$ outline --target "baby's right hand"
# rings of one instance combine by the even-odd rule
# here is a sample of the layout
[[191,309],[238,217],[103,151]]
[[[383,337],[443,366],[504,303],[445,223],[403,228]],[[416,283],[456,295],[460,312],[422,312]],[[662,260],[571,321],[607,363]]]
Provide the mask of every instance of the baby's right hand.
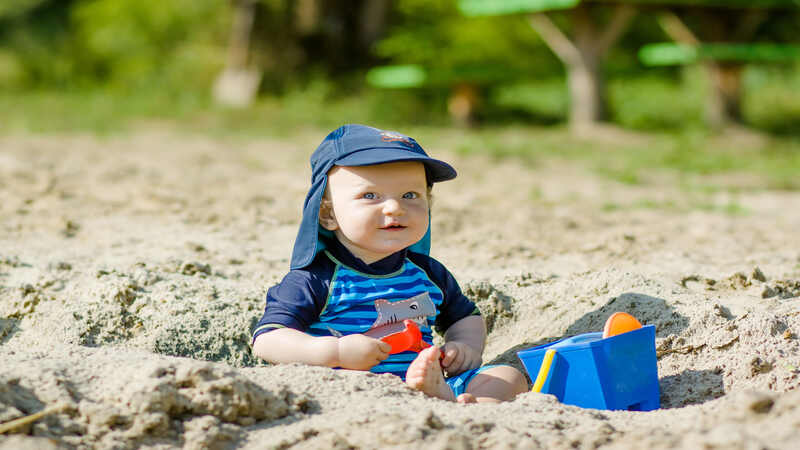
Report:
[[346,369],[364,370],[368,370],[387,358],[391,349],[391,345],[385,342],[360,334],[353,334],[338,338],[338,342],[339,366]]

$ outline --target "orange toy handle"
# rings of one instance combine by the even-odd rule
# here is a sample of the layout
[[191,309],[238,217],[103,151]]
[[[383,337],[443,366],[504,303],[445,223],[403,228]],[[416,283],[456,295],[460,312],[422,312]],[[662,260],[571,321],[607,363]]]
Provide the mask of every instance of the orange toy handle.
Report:
[[614,336],[638,329],[642,327],[642,324],[633,316],[624,312],[616,312],[607,319],[604,327],[603,334],[603,339]]
[[403,321],[405,327],[404,330],[381,338],[382,341],[390,344],[392,348],[389,354],[395,354],[407,351],[414,351],[418,352],[425,348],[430,347],[430,345],[423,341],[421,332],[414,321],[407,319]]

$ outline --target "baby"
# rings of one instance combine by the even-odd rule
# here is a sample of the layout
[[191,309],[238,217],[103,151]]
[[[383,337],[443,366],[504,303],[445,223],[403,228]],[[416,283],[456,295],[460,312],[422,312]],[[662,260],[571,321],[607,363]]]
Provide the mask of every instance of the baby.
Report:
[[[290,272],[267,292],[266,309],[253,334],[253,351],[257,356],[274,363],[296,362],[338,368],[396,374],[413,388],[433,397],[465,403],[506,401],[529,389],[525,377],[513,366],[481,366],[487,328],[475,304],[465,297],[448,269],[428,255],[430,244],[430,202],[433,183],[453,179],[457,173],[449,164],[429,157],[416,141],[404,135],[360,125],[345,125],[330,133],[311,156],[312,184],[304,205],[303,216],[292,255]],[[401,327],[405,319],[415,320],[425,343],[410,351],[392,352],[391,345],[377,338]],[[444,335],[445,343],[441,349],[433,345],[432,329]]]

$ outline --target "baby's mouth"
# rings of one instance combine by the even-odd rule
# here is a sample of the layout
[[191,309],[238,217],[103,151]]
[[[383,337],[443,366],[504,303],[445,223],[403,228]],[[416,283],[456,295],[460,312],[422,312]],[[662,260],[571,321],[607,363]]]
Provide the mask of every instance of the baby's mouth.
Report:
[[382,227],[381,228],[381,229],[386,230],[400,230],[405,228],[407,227],[397,224],[393,224]]

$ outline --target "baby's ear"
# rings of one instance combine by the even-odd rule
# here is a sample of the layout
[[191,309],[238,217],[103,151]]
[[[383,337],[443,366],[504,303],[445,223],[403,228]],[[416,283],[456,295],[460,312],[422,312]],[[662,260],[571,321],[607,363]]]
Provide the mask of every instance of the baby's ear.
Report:
[[327,199],[323,199],[320,204],[319,217],[319,221],[320,225],[327,230],[332,231],[336,230],[338,227],[338,223],[334,215],[331,201]]

